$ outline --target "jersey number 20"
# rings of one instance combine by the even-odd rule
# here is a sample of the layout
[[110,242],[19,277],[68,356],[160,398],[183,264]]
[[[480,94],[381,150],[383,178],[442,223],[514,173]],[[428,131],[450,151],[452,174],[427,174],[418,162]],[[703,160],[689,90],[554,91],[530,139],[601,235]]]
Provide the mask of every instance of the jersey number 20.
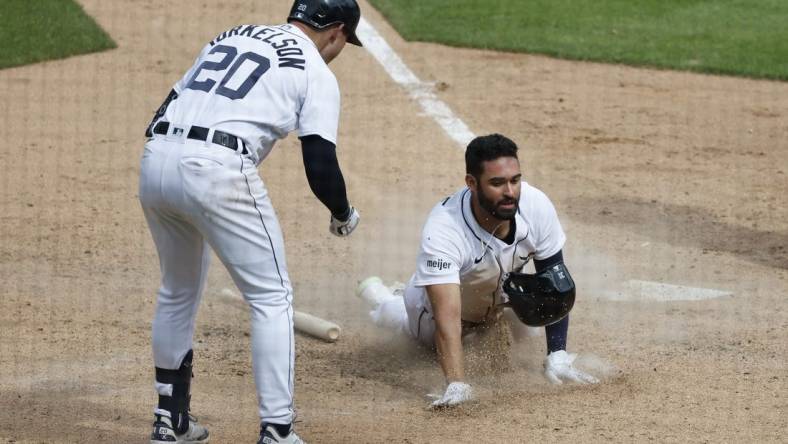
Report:
[[[211,50],[209,54],[224,53],[223,59],[216,61],[206,61],[201,64],[187,84],[186,88],[206,92],[210,92],[216,84],[215,80],[209,79],[198,81],[197,79],[202,70],[223,71],[230,67],[226,74],[219,83],[215,93],[233,100],[244,98],[259,79],[270,67],[270,59],[253,52],[246,52],[238,56],[238,51],[234,46],[218,45]],[[242,65],[246,61],[256,63],[256,67],[240,85],[235,89],[226,86]]]

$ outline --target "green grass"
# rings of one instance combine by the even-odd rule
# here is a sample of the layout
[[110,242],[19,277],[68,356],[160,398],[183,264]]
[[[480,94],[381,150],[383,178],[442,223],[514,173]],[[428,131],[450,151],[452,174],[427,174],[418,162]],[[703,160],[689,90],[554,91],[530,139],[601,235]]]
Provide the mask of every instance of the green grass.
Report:
[[435,42],[447,45],[544,54],[568,59],[597,61],[774,79],[788,80],[788,0],[369,0],[407,40]]
[[0,68],[5,68],[108,49],[116,46],[109,36],[72,0],[0,0]]

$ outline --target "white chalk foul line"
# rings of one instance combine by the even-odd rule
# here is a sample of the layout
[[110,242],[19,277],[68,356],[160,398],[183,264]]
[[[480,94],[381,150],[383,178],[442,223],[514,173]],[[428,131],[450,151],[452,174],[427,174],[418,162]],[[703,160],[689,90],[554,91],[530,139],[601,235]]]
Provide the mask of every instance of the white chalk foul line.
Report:
[[[367,51],[380,63],[392,79],[406,90],[412,99],[419,103],[424,112],[435,120],[447,134],[451,138],[464,150],[467,145],[475,136],[464,122],[454,114],[448,106],[435,95],[433,86],[420,80],[408,67],[372,25],[362,17],[357,28],[357,33]],[[627,283],[623,292],[608,292],[603,297],[613,300],[645,300],[670,301],[707,299],[730,295],[730,293],[717,290],[682,286],[645,281],[632,280]]]
[[371,24],[362,17],[357,28],[357,33],[364,46],[383,67],[393,80],[404,88],[415,101],[419,104],[426,114],[433,118],[452,139],[463,149],[475,136],[463,121],[456,116],[449,107],[435,95],[432,85],[421,81],[405,64],[402,60]]
[[615,301],[650,301],[659,302],[682,301],[694,301],[712,299],[727,296],[732,296],[731,292],[719,290],[661,283],[651,281],[633,280],[629,280],[622,285],[620,289],[613,291],[604,292],[600,298]]

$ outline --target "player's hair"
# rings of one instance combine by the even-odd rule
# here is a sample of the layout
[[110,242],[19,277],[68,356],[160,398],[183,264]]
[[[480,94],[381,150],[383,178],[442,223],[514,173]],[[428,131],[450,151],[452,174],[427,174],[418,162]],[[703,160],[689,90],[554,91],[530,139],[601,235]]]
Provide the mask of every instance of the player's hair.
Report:
[[473,139],[469,144],[465,152],[466,174],[470,174],[478,179],[483,171],[482,162],[493,160],[503,157],[512,157],[517,158],[517,153],[518,147],[512,140],[498,133],[484,136],[480,136]]

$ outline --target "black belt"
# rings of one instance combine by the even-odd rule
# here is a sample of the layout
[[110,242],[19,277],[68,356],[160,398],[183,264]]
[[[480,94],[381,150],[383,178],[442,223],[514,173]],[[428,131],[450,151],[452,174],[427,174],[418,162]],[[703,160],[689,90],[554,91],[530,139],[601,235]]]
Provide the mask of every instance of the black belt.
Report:
[[[233,135],[215,129],[212,139],[212,143],[220,145],[231,149],[237,152],[239,144],[242,147],[241,154],[247,155],[248,151],[245,144],[240,139]],[[187,136],[188,139],[203,141],[207,139],[209,132],[208,128],[197,126],[191,126]],[[170,122],[160,121],[155,126],[153,130],[153,134],[167,135],[170,127]]]

